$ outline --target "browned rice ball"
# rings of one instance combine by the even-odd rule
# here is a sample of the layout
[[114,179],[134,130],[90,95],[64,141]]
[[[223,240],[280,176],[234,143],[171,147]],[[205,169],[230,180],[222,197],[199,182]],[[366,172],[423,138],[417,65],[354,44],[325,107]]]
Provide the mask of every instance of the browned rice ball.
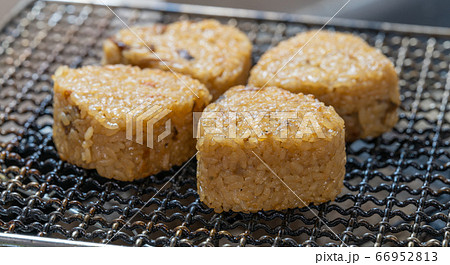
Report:
[[[334,199],[342,190],[346,163],[344,122],[332,107],[327,107],[310,95],[297,94],[275,87],[267,87],[258,92],[259,88],[251,87],[237,86],[230,89],[215,102],[206,107],[199,122],[199,138],[197,142],[198,155],[197,184],[201,201],[218,212],[231,210],[235,211],[250,212],[261,210],[279,210],[304,206],[310,203],[318,204]],[[277,118],[282,113],[293,116],[283,119]],[[253,123],[249,117],[248,113],[254,118]],[[208,116],[212,114],[220,116]]]
[[[192,134],[193,112],[202,110],[209,102],[211,96],[202,83],[187,76],[180,75],[180,80],[171,73],[155,69],[141,70],[137,67],[116,65],[103,67],[97,66],[88,66],[78,69],[71,69],[65,66],[58,68],[54,76],[54,114],[53,139],[61,159],[88,169],[96,169],[101,176],[124,181],[133,181],[170,168],[174,165],[179,165],[195,154],[195,140]],[[127,115],[135,116],[132,138],[127,138],[126,131],[127,125]],[[153,126],[153,147],[147,141],[147,135],[151,133],[145,125],[153,118],[158,121]],[[137,117],[142,113],[142,144],[137,143]],[[170,135],[160,141],[156,138],[167,130],[166,123],[170,119]],[[160,111],[171,111],[167,114],[156,114],[160,112],[151,113],[154,106]],[[143,106],[142,112],[132,112]]]
[[157,68],[165,70],[171,69],[176,72],[189,75],[197,79],[207,86],[214,100],[231,86],[246,83],[251,63],[251,57],[252,45],[246,35],[235,27],[224,25],[214,20],[204,20],[199,22],[187,21],[178,22],[167,25],[159,25],[132,27],[132,30],[124,29],[105,41],[103,47],[104,55],[103,64],[115,64],[119,63],[136,65],[142,68]]
[[[400,103],[399,98],[398,78],[392,63],[380,52],[358,37],[350,34],[321,31],[315,37],[316,31],[302,33],[279,44],[265,53],[250,73],[249,84],[257,86],[277,86],[295,93],[314,94],[320,101],[333,106],[345,122],[346,132],[346,138],[350,141],[370,136],[375,137],[391,129],[398,121],[397,110]],[[275,73],[302,47],[304,48],[275,77]]]

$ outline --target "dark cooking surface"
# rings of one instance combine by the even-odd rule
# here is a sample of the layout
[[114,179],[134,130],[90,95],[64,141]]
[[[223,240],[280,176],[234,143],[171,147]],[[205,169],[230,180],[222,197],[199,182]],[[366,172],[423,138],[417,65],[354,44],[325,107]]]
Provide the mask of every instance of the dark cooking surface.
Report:
[[[0,33],[0,143],[0,219],[0,232],[5,232],[102,243],[111,239],[112,244],[144,246],[142,245],[201,245],[328,246],[343,245],[335,235],[306,208],[277,212],[262,212],[255,214],[228,213],[216,214],[201,203],[196,192],[195,160],[185,167],[160,193],[147,202],[179,168],[133,183],[125,183],[103,179],[93,171],[87,171],[59,160],[51,138],[52,113],[51,100],[52,87],[51,75],[59,65],[67,64],[73,67],[99,63],[102,40],[124,26],[106,7],[35,2],[20,13]],[[400,75],[402,102],[399,122],[393,131],[373,140],[358,141],[347,146],[348,161],[345,188],[336,201],[311,208],[349,245],[368,246],[404,246],[408,245],[448,246],[450,238],[450,114],[448,101],[450,89],[449,75],[450,37],[337,27],[330,26],[329,29],[354,32],[381,50],[393,61]],[[248,35],[255,45],[254,62],[270,46],[301,31],[320,25],[218,17],[224,23],[235,24]],[[115,12],[128,24],[158,22],[166,23],[182,19],[200,19],[206,16],[124,8],[114,8]],[[131,222],[127,222],[145,204],[144,208]],[[125,225],[113,239],[114,234]]]

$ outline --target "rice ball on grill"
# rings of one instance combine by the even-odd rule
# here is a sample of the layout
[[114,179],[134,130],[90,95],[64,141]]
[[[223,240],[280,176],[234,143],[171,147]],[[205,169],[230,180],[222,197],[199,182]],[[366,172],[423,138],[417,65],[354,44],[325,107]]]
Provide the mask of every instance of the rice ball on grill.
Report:
[[[250,75],[249,84],[256,86],[276,86],[296,93],[313,94],[321,101],[328,105],[332,105],[344,120],[346,129],[346,139],[350,141],[370,136],[375,137],[393,128],[398,119],[397,110],[400,103],[399,97],[398,78],[392,63],[378,50],[370,46],[362,39],[351,34],[322,31],[310,31],[281,42],[275,47],[267,51],[253,68]],[[279,71],[284,64],[285,68]],[[290,62],[285,64],[292,57]]]
[[103,64],[115,64],[119,63],[136,65],[142,68],[158,68],[164,70],[170,70],[180,73],[189,75],[206,85],[215,100],[227,89],[235,85],[246,83],[251,65],[252,44],[244,33],[234,27],[220,24],[217,20],[203,20],[198,22],[190,21],[181,21],[166,25],[158,24],[150,26],[137,26],[130,29],[124,29],[105,41],[103,47],[104,54],[103,59]]
[[119,65],[109,66],[88,66],[78,69],[71,69],[65,66],[58,68],[54,76],[54,97],[53,108],[54,114],[53,139],[61,159],[88,169],[96,169],[100,176],[125,181],[131,181],[148,176],[181,164],[195,154],[195,140],[192,134],[193,112],[201,111],[209,102],[211,97],[205,86],[198,81],[182,74],[177,77],[171,73],[156,69],[140,69],[136,67]]
[[202,114],[198,124],[197,157],[198,162],[197,175],[198,192],[201,200],[209,207],[213,208],[216,212],[229,211],[255,212],[259,210],[280,210],[289,208],[302,207],[311,203],[317,204],[332,200],[342,191],[346,159],[344,122],[331,106],[326,106],[311,95],[296,94],[276,87],[268,87],[262,88],[237,86],[228,90],[215,102],[207,106]]

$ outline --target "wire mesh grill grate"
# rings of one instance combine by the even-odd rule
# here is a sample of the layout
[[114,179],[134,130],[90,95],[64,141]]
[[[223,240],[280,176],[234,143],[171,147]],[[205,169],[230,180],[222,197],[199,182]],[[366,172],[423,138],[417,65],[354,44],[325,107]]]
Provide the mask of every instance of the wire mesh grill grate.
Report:
[[[248,246],[252,245],[273,246],[338,246],[343,244],[317,217],[306,208],[283,211],[260,212],[255,214],[227,213],[216,214],[201,203],[196,192],[195,164],[194,160],[159,193],[149,200],[179,168],[170,170],[134,183],[125,183],[103,179],[95,171],[82,169],[61,161],[58,157],[51,138],[52,114],[52,92],[51,75],[59,65],[66,64],[72,67],[100,63],[102,40],[124,26],[105,6],[37,2],[32,3],[11,20],[0,33],[0,179],[0,232],[5,232],[92,242],[140,246]],[[347,245],[370,246],[448,246],[450,237],[450,116],[448,100],[450,91],[449,69],[450,59],[450,37],[329,26],[330,30],[348,31],[357,34],[379,49],[393,61],[400,76],[402,103],[399,122],[393,131],[373,140],[359,140],[347,146],[348,159],[344,190],[336,201],[311,207]],[[270,46],[297,33],[320,25],[290,22],[217,17],[221,22],[235,25],[248,34],[254,45],[254,62]],[[128,24],[140,24],[204,18],[200,15],[144,9],[114,8],[115,12]],[[138,212],[137,216],[127,223]]]

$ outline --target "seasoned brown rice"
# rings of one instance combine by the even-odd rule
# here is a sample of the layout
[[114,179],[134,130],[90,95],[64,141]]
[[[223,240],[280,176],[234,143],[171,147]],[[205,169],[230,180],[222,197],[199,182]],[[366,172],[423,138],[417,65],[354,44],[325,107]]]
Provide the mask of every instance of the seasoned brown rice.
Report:
[[[54,83],[54,114],[53,139],[61,159],[88,169],[96,169],[101,176],[124,181],[132,181],[170,168],[174,165],[179,165],[195,154],[195,140],[192,135],[192,112],[201,111],[209,103],[210,95],[207,89],[199,82],[187,76],[180,75],[180,80],[171,73],[155,69],[141,70],[137,67],[116,65],[103,67],[95,66],[88,66],[78,69],[70,69],[64,66],[59,68],[53,77]],[[166,116],[162,117],[153,126],[154,139],[152,148],[148,147],[147,136],[152,133],[145,125],[152,119],[157,117],[157,112],[142,117],[142,144],[137,143],[137,118],[131,139],[126,136],[127,115],[133,114],[136,109],[144,106],[141,113],[153,107],[170,111]],[[166,124],[169,119],[171,123],[170,134],[159,142],[156,138],[167,130]]]
[[252,46],[247,36],[235,27],[224,25],[215,20],[204,20],[199,22],[187,21],[176,22],[168,25],[157,24],[150,26],[140,26],[122,30],[104,42],[103,48],[104,52],[103,64],[115,64],[119,63],[136,65],[142,68],[158,68],[164,70],[171,70],[194,77],[206,85],[215,99],[231,86],[242,84],[246,82],[251,64],[251,56]]
[[[199,122],[199,138],[197,144],[198,155],[197,184],[200,198],[206,205],[218,212],[231,210],[235,211],[252,212],[260,210],[279,210],[304,206],[310,203],[318,204],[334,199],[342,190],[346,163],[344,122],[332,107],[327,107],[310,95],[296,94],[274,87],[267,87],[258,92],[259,88],[239,86],[230,89],[215,102],[206,107]],[[281,113],[296,114],[289,119],[274,119],[272,115]],[[246,114],[252,115],[257,122],[257,130]],[[235,134],[228,133],[233,126],[236,130]],[[214,126],[223,130],[209,130]],[[305,123],[307,116],[310,123]],[[211,114],[216,115],[214,120]],[[302,132],[299,137],[298,132]]]
[[[321,101],[328,105],[332,105],[345,121],[347,140],[351,141],[360,138],[371,136],[375,137],[391,129],[398,121],[397,110],[400,103],[399,98],[398,78],[391,62],[381,52],[371,47],[360,38],[350,34],[321,31],[310,31],[284,41],[264,54],[251,72],[249,84],[257,86],[271,85],[280,87],[295,93],[313,94]],[[292,61],[286,64],[284,68],[275,75],[293,55]],[[302,48],[298,55],[294,55]]]

